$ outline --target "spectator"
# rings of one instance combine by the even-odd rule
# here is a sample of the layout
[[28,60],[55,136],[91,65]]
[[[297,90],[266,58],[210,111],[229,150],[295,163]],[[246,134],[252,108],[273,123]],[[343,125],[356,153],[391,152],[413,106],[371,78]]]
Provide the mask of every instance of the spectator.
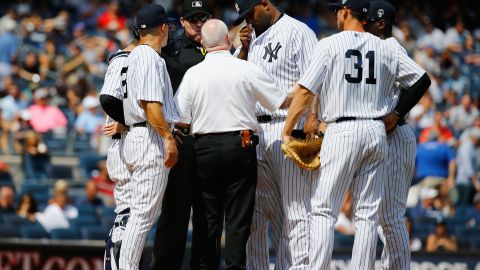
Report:
[[0,214],[11,213],[15,213],[14,202],[14,192],[12,187],[8,186],[4,186],[0,188]]
[[419,238],[415,238],[413,234],[413,225],[411,220],[408,217],[404,219],[406,224],[408,235],[409,233],[410,245],[410,249],[412,252],[416,252],[421,250],[422,248],[422,242]]
[[77,132],[81,134],[85,134],[92,135],[92,134],[100,131],[103,124],[105,120],[101,114],[98,109],[100,104],[97,97],[90,96],[86,96],[82,102],[83,112],[81,112],[76,121],[75,126]]
[[4,131],[1,135],[1,146],[3,153],[11,153],[11,148],[12,143],[11,138],[11,134],[16,131],[16,122],[21,110],[27,107],[27,103],[25,99],[20,97],[21,95],[19,88],[16,84],[10,84],[7,89],[8,95],[2,98],[0,102],[0,109],[2,110],[1,117],[1,122],[2,130]]
[[48,177],[48,168],[50,164],[50,157],[47,146],[40,140],[40,136],[34,131],[26,131],[23,146],[22,161],[22,165],[25,179],[42,179]]
[[90,205],[95,207],[99,207],[104,205],[102,199],[97,196],[97,190],[96,183],[91,180],[86,183],[85,188],[85,195],[84,195],[77,200],[77,206],[86,205]]
[[439,210],[435,208],[435,200],[439,194],[438,190],[432,187],[425,187],[421,189],[420,198],[421,202],[412,209],[411,213],[413,221],[420,221],[426,218],[432,219],[443,218],[443,214]]
[[15,34],[15,30],[17,25],[15,21],[11,19],[9,19],[2,22],[5,33],[0,34],[0,83],[3,82],[3,78],[12,74],[12,60],[16,57],[20,42],[19,38]]
[[450,49],[455,52],[459,52],[461,51],[463,46],[462,46],[466,38],[470,35],[469,31],[465,29],[465,26],[463,21],[462,18],[457,18],[457,20],[454,26],[448,29],[447,29],[444,42],[446,46]]
[[454,135],[448,127],[447,127],[445,119],[442,112],[436,110],[434,117],[434,124],[424,129],[421,133],[419,139],[420,144],[428,142],[431,137],[437,137],[438,142],[447,144],[452,145],[455,141]]
[[353,207],[351,192],[348,192],[347,194],[336,223],[334,229],[335,227],[335,230],[342,234],[347,235],[354,235],[355,233],[355,228],[353,222]]
[[12,180],[12,177],[9,170],[10,170],[9,165],[6,163],[0,160],[0,182],[7,182],[7,184],[10,184]]
[[37,203],[33,196],[28,193],[24,193],[21,197],[17,213],[18,216],[25,218],[33,222],[36,220],[35,216],[38,210],[37,207]]
[[40,88],[35,91],[34,96],[35,104],[30,106],[29,109],[31,118],[30,122],[34,130],[41,133],[51,131],[55,131],[64,133],[67,125],[67,120],[64,114],[56,107],[48,105],[49,99],[49,94],[47,88]]
[[45,208],[44,212],[37,213],[36,218],[48,233],[49,232],[54,229],[65,228],[69,228],[70,224],[69,220],[73,219],[78,217],[78,209],[73,206],[68,204],[68,198],[66,194],[62,193],[58,193],[54,195],[53,202]]
[[474,196],[473,203],[473,207],[469,208],[466,213],[465,215],[467,219],[467,224],[465,225],[469,228],[479,228],[480,226],[480,192],[479,192]]
[[98,163],[98,173],[96,176],[92,177],[92,179],[96,184],[97,189],[100,196],[104,201],[106,205],[113,205],[114,201],[113,198],[113,194],[115,185],[111,180],[108,174],[106,163],[106,162],[107,161],[103,160]]
[[434,200],[434,208],[440,213],[442,218],[451,218],[455,216],[456,210],[452,200],[449,195],[449,191],[445,186],[441,185],[436,187],[438,191],[438,195]]
[[126,18],[122,15],[121,15],[119,11],[120,9],[120,5],[119,1],[115,0],[111,0],[109,4],[108,5],[107,10],[103,13],[102,13],[98,19],[98,25],[99,29],[106,30],[118,31],[119,30],[125,29],[126,25]]
[[444,41],[445,35],[443,31],[433,25],[432,21],[427,17],[425,17],[423,21],[424,25],[425,33],[423,36],[418,39],[417,45],[421,48],[425,48],[430,47],[437,51],[440,51],[444,49]]
[[470,140],[470,134],[473,132],[480,132],[480,117],[478,117],[474,120],[473,125],[473,126],[468,127],[460,136],[460,143],[461,143],[467,140]]
[[475,129],[468,134],[468,138],[461,142],[457,155],[457,167],[458,171],[456,179],[457,187],[459,195],[460,195],[458,203],[460,205],[466,205],[470,204],[475,193],[476,192],[480,192],[480,182],[477,175],[478,171],[477,150],[480,143],[480,130]]
[[450,123],[453,127],[457,134],[459,134],[469,127],[473,125],[475,119],[479,117],[479,112],[477,108],[473,104],[470,95],[466,94],[461,99],[461,104],[454,107],[450,109],[449,115],[449,119]]
[[434,121],[435,109],[435,104],[433,103],[432,96],[427,92],[422,98],[417,105],[413,107],[409,115],[412,124],[416,129],[421,130],[433,125]]
[[430,234],[427,238],[426,247],[426,252],[437,252],[441,251],[456,252],[458,249],[457,242],[455,236],[447,234],[447,224],[444,222],[440,222],[436,224],[434,233]]

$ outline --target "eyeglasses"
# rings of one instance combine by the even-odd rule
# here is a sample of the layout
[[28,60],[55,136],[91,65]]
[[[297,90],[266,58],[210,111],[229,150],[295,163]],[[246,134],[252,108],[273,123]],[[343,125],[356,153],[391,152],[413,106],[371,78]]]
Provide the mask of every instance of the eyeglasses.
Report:
[[190,16],[185,18],[188,22],[193,23],[197,23],[199,21],[203,23],[205,23],[209,18],[210,20],[210,16],[208,15],[197,15],[195,16]]

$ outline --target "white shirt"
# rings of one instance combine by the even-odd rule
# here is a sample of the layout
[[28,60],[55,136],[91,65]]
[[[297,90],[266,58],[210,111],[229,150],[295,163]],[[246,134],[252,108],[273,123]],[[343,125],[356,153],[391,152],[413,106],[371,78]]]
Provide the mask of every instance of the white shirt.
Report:
[[173,98],[173,92],[170,80],[164,60],[160,56],[154,49],[147,45],[139,45],[131,52],[126,62],[126,69],[121,69],[127,72],[122,74],[122,81],[124,93],[124,100],[123,98],[125,121],[128,126],[138,123],[146,121],[146,116],[140,102],[143,101],[160,102],[163,106],[163,110],[166,121],[170,123],[174,123],[179,119],[178,110]]
[[394,109],[395,101],[391,98],[396,90],[395,83],[401,88],[408,89],[426,72],[406,55],[403,47],[394,39],[383,40],[369,33],[364,32],[344,31],[321,40],[315,49],[315,53],[306,72],[299,81],[300,84],[319,96],[320,103],[319,116],[322,121],[329,123],[343,117],[353,117],[370,119],[384,116]]
[[[318,40],[314,32],[305,24],[285,14],[275,23],[271,26],[263,33],[257,37],[254,36],[250,44],[247,60],[255,64],[267,74],[277,85],[281,90],[287,93],[291,92],[292,88],[307,68]],[[288,113],[288,109],[281,109],[274,112],[270,112],[258,104],[256,115],[271,115],[274,117],[286,117]]]
[[49,232],[54,229],[66,228],[70,227],[69,219],[73,219],[78,217],[78,210],[75,206],[68,205],[63,209],[59,207],[57,203],[54,203],[47,206],[43,212],[36,214],[36,218],[48,233]]
[[217,133],[249,129],[257,131],[258,125],[255,115],[255,105],[257,101],[270,111],[278,109],[284,101],[287,94],[277,88],[271,79],[252,63],[235,58],[227,51],[216,51],[207,54],[204,61],[189,69],[183,79],[176,94],[176,98],[182,118],[181,123],[191,123],[191,133],[198,134]]

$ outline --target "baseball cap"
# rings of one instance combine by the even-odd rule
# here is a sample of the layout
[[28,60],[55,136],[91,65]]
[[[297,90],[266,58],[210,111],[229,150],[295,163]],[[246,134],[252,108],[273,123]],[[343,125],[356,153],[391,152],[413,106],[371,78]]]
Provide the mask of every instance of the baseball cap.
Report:
[[207,1],[203,0],[186,0],[184,1],[183,10],[183,17],[189,17],[195,14],[199,13],[211,16],[210,10],[209,12],[207,5]]
[[336,3],[329,3],[329,6],[334,9],[339,9],[344,6],[363,15],[367,15],[369,8],[369,0],[340,0]]
[[47,88],[38,88],[34,93],[34,98],[37,99],[47,98],[49,96],[49,92]]
[[261,2],[260,0],[237,0],[235,6],[236,11],[239,15],[235,21],[234,21],[233,25],[236,26],[240,25],[248,14],[255,6]]
[[420,197],[422,200],[427,199],[433,199],[437,197],[439,193],[438,190],[430,187],[426,187],[422,189],[420,193]]
[[135,19],[136,23],[135,27],[138,29],[146,29],[155,27],[168,22],[168,18],[165,10],[162,5],[150,4],[142,7],[137,14]]
[[367,19],[371,21],[378,21],[383,20],[392,23],[394,23],[396,19],[396,11],[395,9],[389,2],[385,1],[371,1],[370,4],[367,16]]
[[83,99],[82,103],[82,107],[85,109],[89,109],[97,107],[100,105],[98,98],[96,98],[92,96],[87,96]]

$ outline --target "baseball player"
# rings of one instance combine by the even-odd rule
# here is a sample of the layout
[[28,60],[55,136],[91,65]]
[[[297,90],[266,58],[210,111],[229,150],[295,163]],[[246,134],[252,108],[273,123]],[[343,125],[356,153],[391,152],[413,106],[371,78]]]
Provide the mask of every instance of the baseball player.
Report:
[[[269,224],[272,231],[272,244],[277,253],[277,260],[275,264],[277,269],[306,269],[308,265],[309,233],[308,217],[310,210],[310,196],[311,184],[317,176],[317,172],[306,171],[299,168],[289,159],[284,159],[280,149],[281,135],[287,113],[285,109],[270,112],[258,104],[256,112],[259,123],[258,178],[256,203],[250,238],[247,247],[247,269],[268,269],[269,261],[267,228]],[[254,63],[273,79],[279,88],[289,92],[307,68],[309,59],[318,40],[314,32],[304,24],[283,13],[269,0],[246,0],[237,2],[238,18],[234,24],[238,25],[246,20],[247,24],[240,33],[242,44],[238,57]],[[313,121],[317,123],[317,116]]]
[[[312,199],[311,226],[310,269],[329,269],[334,239],[334,225],[337,219],[341,205],[347,191],[352,190],[355,232],[355,238],[350,269],[374,269],[377,237],[377,212],[384,189],[383,175],[380,168],[388,152],[386,132],[392,132],[400,120],[418,101],[430,85],[430,80],[426,74],[419,74],[417,65],[403,53],[402,47],[395,47],[373,35],[365,32],[363,27],[369,7],[368,0],[343,0],[333,6],[336,12],[338,28],[344,32],[322,39],[315,49],[315,53],[307,70],[298,83],[296,94],[291,104],[283,133],[283,142],[291,141],[290,133],[306,107],[309,98],[314,91],[319,97],[319,113],[321,120],[328,124],[320,154],[321,164],[319,180],[314,182],[314,193]],[[396,81],[406,91],[403,98],[394,108],[393,94]]]
[[127,57],[137,44],[139,37],[135,29],[131,27],[135,41],[123,50],[120,50],[109,58],[109,64],[102,89],[100,95],[100,102],[104,110],[108,116],[104,130],[104,134],[108,136],[112,136],[112,142],[107,153],[107,169],[110,177],[115,183],[114,195],[116,207],[115,212],[117,215],[114,222],[114,225],[109,234],[104,265],[105,269],[118,269],[118,259],[122,236],[129,216],[130,209],[128,205],[129,200],[128,183],[128,170],[120,154],[123,143],[124,135],[122,133],[126,131],[123,109],[123,93],[121,81],[121,71],[125,64]]
[[[385,189],[378,212],[379,223],[378,230],[380,238],[384,244],[381,260],[384,269],[410,269],[410,250],[409,237],[405,223],[403,218],[406,211],[406,204],[408,192],[414,172],[416,152],[416,139],[413,132],[403,119],[398,123],[398,127],[387,137],[389,145],[389,150],[387,158],[382,166],[385,184]],[[367,24],[365,28],[367,31],[391,43],[390,47],[399,47],[398,43],[396,39],[392,37],[392,27],[395,22],[396,12],[394,7],[389,3],[385,1],[372,1],[369,8]],[[396,89],[393,99],[398,102],[400,94],[400,89]],[[423,74],[426,72],[417,66],[411,66],[417,69],[416,74]],[[407,51],[402,51],[406,55]]]
[[172,88],[164,61],[159,54],[160,50],[168,43],[168,20],[164,8],[160,5],[146,5],[140,9],[136,17],[136,25],[140,38],[139,44],[130,54],[122,71],[124,97],[123,102],[124,107],[125,123],[130,128],[125,137],[121,155],[127,165],[130,182],[129,187],[130,199],[129,203],[130,211],[130,216],[125,229],[120,252],[120,269],[139,269],[139,264],[147,234],[160,215],[164,193],[170,168],[175,165],[179,154],[169,124],[179,119],[177,108],[173,100]]

